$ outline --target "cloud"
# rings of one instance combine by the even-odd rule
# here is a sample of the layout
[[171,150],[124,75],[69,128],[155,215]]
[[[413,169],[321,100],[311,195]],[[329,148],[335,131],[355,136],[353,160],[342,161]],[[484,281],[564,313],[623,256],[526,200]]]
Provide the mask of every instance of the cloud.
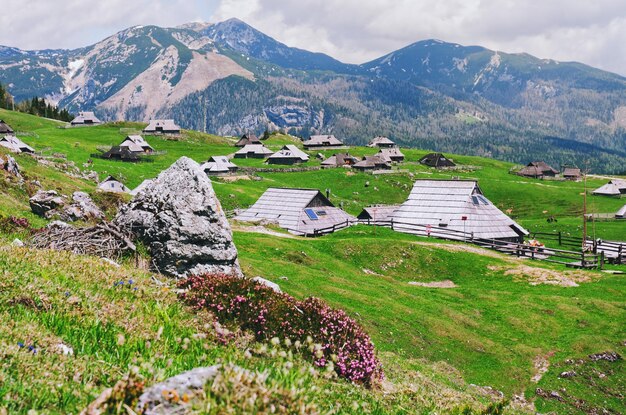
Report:
[[217,5],[217,1],[201,0],[2,0],[0,19],[0,45],[12,46],[24,49],[73,48],[87,46],[130,26],[152,24],[169,27],[193,21],[208,20]]
[[626,9],[622,0],[596,0],[592,2],[573,2],[569,0],[531,0],[525,1],[503,0],[399,0],[392,2],[385,0],[300,0],[294,3],[281,0],[222,0],[213,16],[216,21],[237,16],[267,34],[289,45],[309,50],[323,52],[346,62],[361,63],[375,58],[419,40],[435,38],[467,45],[479,45],[506,52],[526,52],[542,58],[581,62],[626,75]]
[[192,21],[218,21],[233,17],[238,17],[265,33],[288,45],[328,54],[345,62],[363,63],[419,40],[434,38],[467,45],[479,45],[506,52],[526,52],[542,58],[581,62],[626,75],[626,10],[623,0],[599,0],[574,2],[570,0],[408,0],[302,0],[295,1],[275,0],[2,0],[0,44],[28,49],[59,48],[74,48],[89,45],[130,26],[153,24],[169,27]]

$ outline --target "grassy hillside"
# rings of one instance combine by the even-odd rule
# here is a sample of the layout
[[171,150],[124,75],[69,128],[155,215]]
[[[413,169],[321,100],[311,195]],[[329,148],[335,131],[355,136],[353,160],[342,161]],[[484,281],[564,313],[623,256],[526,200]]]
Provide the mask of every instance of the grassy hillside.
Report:
[[[524,411],[515,395],[534,402],[539,412],[580,413],[602,408],[618,413],[626,411],[620,396],[626,388],[623,362],[589,361],[588,355],[612,350],[624,356],[625,288],[623,276],[594,272],[571,271],[561,267],[523,261],[467,246],[400,234],[381,228],[355,227],[317,240],[262,234],[237,225],[234,237],[245,274],[269,278],[295,297],[318,296],[360,320],[377,344],[390,383],[379,394],[312,376],[303,382],[330,390],[328,400],[314,393],[303,395],[320,406],[336,400],[347,406],[354,400],[365,402],[373,413],[461,412],[465,406],[484,411],[496,395],[485,387],[502,391],[513,402],[506,411]],[[150,274],[127,267],[112,269],[98,260],[5,247],[0,250],[0,267],[5,273],[0,292],[0,314],[6,315],[0,328],[0,343],[9,353],[0,365],[0,396],[10,396],[23,404],[0,402],[9,409],[24,412],[28,407],[50,408],[60,404],[71,413],[124,374],[135,359],[158,366],[161,376],[222,358],[251,368],[270,368],[272,380],[287,388],[294,377],[279,375],[273,359],[246,360],[241,349],[210,344],[202,352],[182,353],[173,342],[148,349],[141,345],[161,324],[170,329],[169,339],[190,338],[204,323],[150,281]],[[427,151],[403,150],[408,160],[393,174],[379,176],[337,169],[293,173],[281,172],[260,173],[252,180],[212,180],[225,211],[249,206],[270,186],[330,188],[332,201],[354,215],[368,204],[404,202],[416,178],[449,178],[453,176],[477,179],[486,196],[530,230],[560,231],[580,236],[583,183],[531,180],[509,174],[512,164],[478,157],[451,156],[457,163],[472,167],[452,172],[437,172],[415,162]],[[0,110],[0,118],[11,124],[25,142],[63,162],[64,157],[81,167],[98,146],[118,144],[129,131],[140,130],[142,125],[123,123],[89,128],[61,129],[55,122]],[[232,139],[185,131],[180,142],[148,137],[156,151],[165,151],[151,162],[134,164],[95,159],[90,169],[122,177],[130,188],[153,176],[184,154],[202,162],[210,156],[233,153]],[[24,184],[6,176],[0,183],[0,216],[25,216],[38,227],[46,222],[29,213],[28,196],[37,190],[32,181],[68,194],[77,189],[94,192],[95,182],[71,177],[58,169],[37,163],[32,157],[19,154],[16,158],[26,174]],[[45,353],[34,358],[16,349],[17,340],[33,338],[48,348],[59,338],[81,347],[75,361]],[[24,375],[34,366],[56,367],[63,363],[53,377],[62,385],[40,397],[43,388],[56,383],[37,377],[34,392],[25,387]],[[626,222],[595,223],[596,237],[626,240]],[[588,210],[603,213],[615,212],[626,200],[590,197]],[[112,285],[117,278],[138,280],[139,292],[115,290]],[[75,392],[72,377],[77,370],[92,379]],[[77,290],[81,306],[65,305],[64,293]],[[275,135],[267,143],[276,150],[293,138]],[[376,150],[360,147],[349,150],[354,155],[372,154]],[[561,400],[542,395],[536,389],[559,392]],[[575,370],[580,376],[559,379],[560,372]],[[599,187],[606,179],[589,179],[588,188]],[[246,160],[242,165],[268,167],[259,160]],[[120,351],[116,338],[121,331],[127,340]],[[31,299],[19,300],[23,286]],[[4,245],[16,235],[1,234]],[[106,304],[112,304],[112,316],[106,316]],[[432,288],[408,283],[436,283]],[[103,350],[93,346],[101,336]],[[176,356],[168,367],[165,356]],[[150,382],[157,377],[144,372]],[[559,220],[548,224],[549,215]],[[7,384],[3,379],[22,379]]]

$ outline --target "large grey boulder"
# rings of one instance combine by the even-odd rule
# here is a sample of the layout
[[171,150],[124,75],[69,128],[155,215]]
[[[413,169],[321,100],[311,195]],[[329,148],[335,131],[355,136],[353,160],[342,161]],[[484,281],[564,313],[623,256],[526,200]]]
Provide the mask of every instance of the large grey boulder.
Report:
[[28,200],[32,211],[37,215],[47,218],[50,218],[56,214],[57,214],[57,209],[61,207],[65,204],[65,199],[53,190],[44,191],[46,190],[40,190]]
[[87,193],[78,191],[73,193],[72,197],[73,203],[65,208],[60,216],[62,220],[69,221],[96,219],[100,219],[104,218],[104,214],[93,201]]
[[5,170],[9,173],[21,179],[20,168],[17,162],[12,156],[8,155],[6,157],[6,161],[2,158],[0,158],[0,168],[4,169]]
[[121,208],[115,220],[120,227],[129,229],[140,240],[147,245],[158,271],[171,276],[182,277],[190,274],[219,273],[242,275],[237,258],[237,251],[232,239],[232,231],[213,189],[211,182],[198,163],[186,157],[182,157],[139,192],[129,203]]

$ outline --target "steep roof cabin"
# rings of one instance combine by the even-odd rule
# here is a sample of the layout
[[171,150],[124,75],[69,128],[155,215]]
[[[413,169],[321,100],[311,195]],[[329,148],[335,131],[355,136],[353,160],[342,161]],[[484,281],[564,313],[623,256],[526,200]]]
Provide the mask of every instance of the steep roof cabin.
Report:
[[321,162],[321,168],[344,167],[349,167],[357,163],[359,160],[355,157],[347,153],[337,153],[332,156]]
[[99,191],[117,193],[131,193],[130,189],[129,189],[122,183],[112,176],[108,176],[108,177],[98,184],[97,189]]
[[354,164],[351,168],[361,171],[386,170],[391,169],[391,162],[384,159],[378,155],[372,156],[366,156],[360,161]]
[[358,219],[363,220],[374,222],[387,221],[394,212],[399,209],[400,205],[375,205],[371,206],[365,207],[357,217]]
[[429,153],[420,159],[419,162],[424,165],[431,167],[438,168],[453,167],[457,165],[451,160],[447,158],[441,153]]
[[289,165],[301,163],[309,161],[309,156],[301,150],[294,145],[285,145],[281,150],[271,155],[267,160],[267,164],[280,164]]
[[277,223],[281,228],[286,229],[292,233],[314,235],[316,230],[335,227],[337,229],[348,226],[354,222],[355,218],[335,206],[317,189],[279,188],[269,188],[251,207],[235,217],[236,220],[251,222],[267,221]]
[[138,153],[131,151],[128,147],[114,146],[107,151],[103,153],[100,157],[104,159],[108,159],[135,162],[140,160]]
[[369,147],[388,148],[396,147],[396,145],[393,141],[386,137],[381,136],[377,136],[370,141],[367,146]]
[[337,147],[341,147],[345,145],[340,141],[333,135],[312,135],[309,140],[303,142],[303,146],[308,149],[328,148]]
[[592,192],[594,195],[613,196],[621,197],[622,195],[626,195],[626,180],[618,179],[612,179],[606,184],[596,189]]
[[212,176],[216,176],[225,175],[236,172],[238,170],[238,166],[230,161],[227,156],[213,156],[208,159],[208,161],[202,164],[201,167],[207,175]]
[[238,147],[244,147],[245,145],[252,144],[262,144],[261,140],[255,135],[253,134],[247,133],[242,135],[240,139],[236,142],[235,146]]
[[243,147],[237,151],[234,155],[235,158],[266,158],[270,156],[273,152],[262,144],[248,144]]
[[10,134],[10,135],[14,134],[14,130],[3,120],[0,120],[0,135],[5,134]]
[[423,235],[428,234],[445,238],[462,240],[472,235],[476,238],[494,239],[508,241],[523,242],[523,237],[529,233],[489,201],[483,194],[476,181],[470,180],[417,180],[407,200],[394,212],[390,216],[396,224],[393,228],[401,232]]
[[534,161],[536,162],[531,162],[526,166],[517,172],[518,175],[531,178],[555,177],[559,172],[555,169],[550,166],[546,163],[542,161]]
[[119,146],[123,148],[128,148],[131,152],[138,153],[152,153],[154,150],[142,136],[138,135],[128,135],[122,142]]
[[11,151],[17,153],[34,153],[35,151],[34,149],[26,144],[16,137],[12,135],[6,135],[0,139],[0,146],[7,148]]
[[563,174],[562,173],[564,179],[569,180],[576,181],[581,179],[582,175],[581,169],[578,168],[568,167],[564,169]]
[[400,163],[404,161],[405,157],[403,153],[396,147],[391,148],[381,148],[376,155],[380,157],[384,160],[388,162]]
[[180,134],[181,130],[180,126],[175,123],[173,119],[165,119],[161,120],[155,119],[150,121],[147,127],[143,129],[143,133],[156,134]]
[[103,123],[95,116],[94,112],[89,112],[85,111],[83,112],[79,112],[78,116],[77,116],[69,123],[74,126],[97,125]]

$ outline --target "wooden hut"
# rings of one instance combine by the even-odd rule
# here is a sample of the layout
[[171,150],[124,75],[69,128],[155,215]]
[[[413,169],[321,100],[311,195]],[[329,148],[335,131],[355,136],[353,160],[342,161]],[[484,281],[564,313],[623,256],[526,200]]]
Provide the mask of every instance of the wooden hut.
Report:
[[230,161],[227,156],[213,156],[208,159],[209,160],[200,166],[208,176],[219,176],[231,174],[238,170],[238,166]]
[[365,207],[357,217],[360,220],[365,220],[369,222],[375,222],[388,221],[391,215],[398,209],[399,209],[400,205],[376,205],[372,206]]
[[155,119],[150,121],[147,127],[143,129],[143,132],[149,134],[180,134],[181,128],[171,119],[163,119],[161,120]]
[[420,159],[419,162],[424,165],[431,167],[438,168],[453,167],[457,165],[451,160],[447,158],[441,153],[429,153]]
[[321,168],[345,167],[350,167],[357,163],[359,160],[347,153],[338,153],[321,162]]
[[573,181],[577,181],[581,180],[582,176],[581,170],[578,168],[569,167],[564,169],[563,174],[562,174],[564,179]]
[[542,161],[535,161],[530,163],[519,171],[518,170],[517,174],[524,177],[535,178],[555,177],[559,172],[555,169],[550,166],[546,163]]
[[612,196],[621,197],[626,194],[626,180],[618,179],[612,179],[606,184],[597,189],[592,192],[595,195]]
[[391,169],[391,162],[384,159],[377,155],[372,156],[366,156],[360,161],[354,164],[351,168],[361,171],[388,170]]
[[14,130],[3,120],[0,120],[0,135],[6,135],[4,134],[12,135],[14,134]]
[[34,149],[26,144],[16,137],[12,135],[6,135],[0,139],[0,146],[7,148],[11,151],[17,153],[34,153],[35,151]]
[[242,135],[240,139],[236,142],[235,146],[238,147],[243,147],[249,144],[262,144],[261,140],[255,135],[250,133],[247,133]]
[[130,151],[134,153],[142,153],[149,154],[155,151],[142,136],[138,135],[128,135],[119,145],[120,148],[126,148]]
[[369,147],[378,148],[391,148],[396,147],[396,145],[393,141],[386,137],[381,136],[377,136],[370,141],[367,146]]
[[405,157],[403,153],[396,147],[391,148],[381,148],[376,155],[380,157],[384,160],[390,163],[400,163],[404,161]]
[[86,112],[79,112],[78,116],[77,116],[69,123],[73,126],[83,126],[98,125],[102,123],[95,115],[94,112],[84,111]]
[[333,135],[312,135],[309,140],[303,142],[303,146],[307,149],[319,149],[326,148],[341,147],[345,145]]
[[317,189],[277,188],[269,188],[251,207],[235,217],[236,220],[251,222],[267,222],[276,223],[282,228],[297,234],[314,234],[316,230],[335,227],[339,228],[351,225],[357,219],[336,207]]
[[114,146],[107,151],[103,153],[100,157],[104,159],[120,160],[123,161],[136,162],[140,160],[138,153],[131,151],[128,147]]
[[509,241],[522,242],[524,236],[528,234],[526,230],[507,216],[489,201],[483,194],[476,181],[470,180],[417,180],[406,202],[389,216],[395,222],[394,229],[401,232],[442,237],[448,239],[456,239],[463,240],[471,237]]
[[294,145],[285,145],[281,150],[271,155],[267,160],[267,164],[281,164],[288,165],[297,164],[309,161],[309,156]]
[[273,154],[273,152],[262,144],[248,144],[236,152],[234,155],[235,158],[266,158]]
[[98,184],[97,189],[99,191],[105,192],[120,193],[131,193],[130,189],[129,189],[122,183],[112,176],[108,176],[108,177]]

